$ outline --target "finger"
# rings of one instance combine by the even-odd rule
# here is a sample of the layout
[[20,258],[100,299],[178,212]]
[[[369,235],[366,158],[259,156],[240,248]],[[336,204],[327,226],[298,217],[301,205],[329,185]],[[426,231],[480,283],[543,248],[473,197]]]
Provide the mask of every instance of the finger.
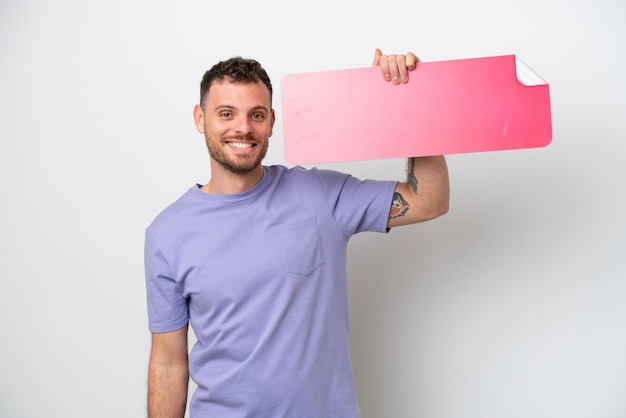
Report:
[[408,52],[406,56],[406,65],[409,71],[412,71],[416,68],[418,63],[421,62],[419,58],[413,53],[412,52]]
[[389,61],[388,56],[384,55],[382,55],[378,57],[378,64],[380,67],[380,69],[384,79],[387,81],[391,81],[391,76],[390,72]]
[[[402,55],[398,55],[396,58],[396,64],[397,64],[399,80],[397,82],[400,83],[407,83],[408,81],[408,73],[406,56]],[[396,79],[392,79],[392,81],[396,84]]]
[[382,74],[385,80],[388,81],[392,78],[391,77],[389,71],[387,56],[384,56],[378,47],[375,51],[375,54],[373,64],[375,66],[379,66]]
[[373,62],[373,66],[379,66],[382,55],[382,53],[380,49],[376,48]]
[[[385,79],[390,79],[393,84],[400,84],[400,71],[398,65],[398,56],[394,55],[387,56],[388,73],[390,77]],[[403,69],[406,71],[406,68]]]

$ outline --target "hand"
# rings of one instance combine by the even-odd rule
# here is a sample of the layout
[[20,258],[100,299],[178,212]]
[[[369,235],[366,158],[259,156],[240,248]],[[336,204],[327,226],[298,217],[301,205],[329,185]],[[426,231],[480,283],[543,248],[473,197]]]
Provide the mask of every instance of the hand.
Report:
[[408,83],[408,72],[414,70],[420,60],[414,53],[409,52],[405,55],[383,55],[378,47],[375,51],[375,55],[373,63],[374,66],[380,66],[381,72],[386,81],[391,81],[393,84]]

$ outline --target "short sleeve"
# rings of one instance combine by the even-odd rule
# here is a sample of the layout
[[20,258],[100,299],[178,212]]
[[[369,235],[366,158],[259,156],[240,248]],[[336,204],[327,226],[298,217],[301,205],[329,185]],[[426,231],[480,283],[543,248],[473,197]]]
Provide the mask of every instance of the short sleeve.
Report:
[[189,319],[188,300],[184,297],[164,256],[150,235],[146,232],[144,254],[149,328],[151,332],[157,333],[174,331],[186,325]]
[[362,231],[387,232],[387,224],[394,191],[398,181],[366,180],[361,180],[350,175],[328,170],[316,170],[323,190],[334,217],[347,237]]

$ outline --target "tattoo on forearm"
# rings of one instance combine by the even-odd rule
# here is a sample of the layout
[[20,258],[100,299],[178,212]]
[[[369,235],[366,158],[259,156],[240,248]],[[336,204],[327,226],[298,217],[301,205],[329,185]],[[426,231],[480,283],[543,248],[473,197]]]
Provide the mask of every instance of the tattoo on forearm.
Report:
[[418,181],[414,173],[415,163],[415,158],[410,158],[410,166],[408,171],[407,182],[413,191],[413,192],[417,194]]
[[393,198],[389,215],[389,219],[393,219],[398,218],[404,216],[409,209],[409,204],[400,193],[394,192]]

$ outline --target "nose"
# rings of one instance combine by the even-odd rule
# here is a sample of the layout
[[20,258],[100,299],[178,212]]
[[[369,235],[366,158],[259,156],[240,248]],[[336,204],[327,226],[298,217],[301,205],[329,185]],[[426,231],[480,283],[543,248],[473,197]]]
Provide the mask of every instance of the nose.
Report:
[[235,131],[240,134],[245,135],[250,134],[252,131],[252,125],[250,120],[247,116],[243,116],[236,119]]

